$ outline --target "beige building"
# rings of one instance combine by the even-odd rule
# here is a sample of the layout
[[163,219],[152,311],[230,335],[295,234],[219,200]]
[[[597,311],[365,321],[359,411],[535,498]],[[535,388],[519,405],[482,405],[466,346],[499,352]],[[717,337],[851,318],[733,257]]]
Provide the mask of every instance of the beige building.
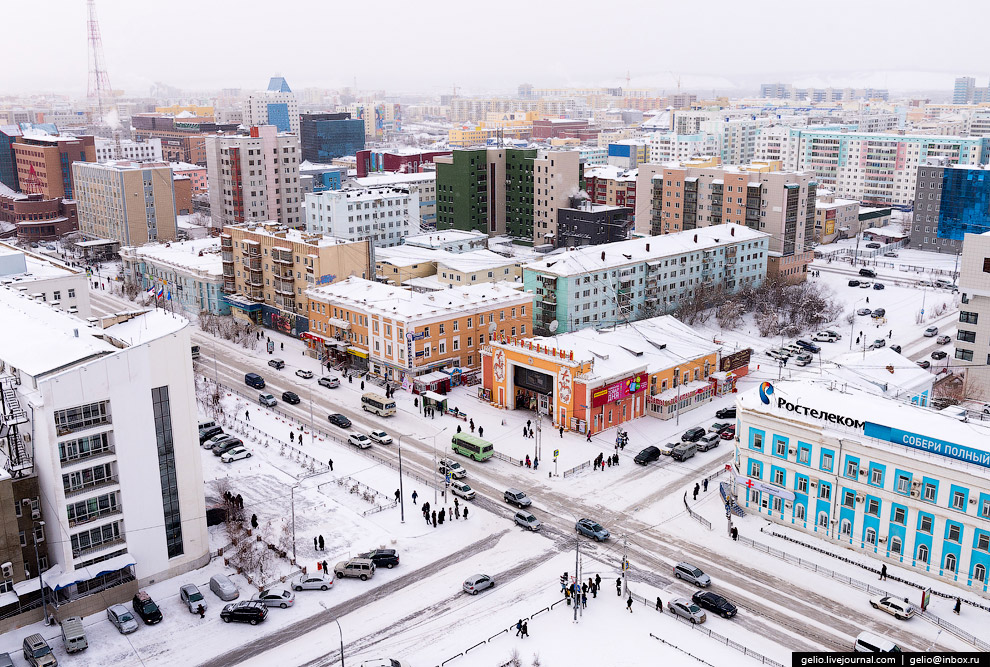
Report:
[[815,241],[824,244],[828,244],[840,239],[851,238],[860,232],[859,218],[860,206],[857,200],[837,198],[831,190],[822,189],[817,192],[815,222]]
[[74,163],[72,167],[78,211],[80,232],[92,237],[118,241],[123,245],[135,246],[157,241],[170,241],[176,239],[176,219],[175,196],[171,167],[166,163],[140,163],[124,161],[101,163]]
[[534,213],[533,240],[535,244],[556,244],[557,234],[557,209],[570,206],[570,198],[579,192],[579,181],[581,173],[580,151],[552,151],[540,154],[534,161],[533,178],[533,209]]
[[445,257],[437,259],[436,278],[445,285],[463,286],[489,282],[505,281],[517,282],[522,280],[522,262],[505,257],[489,250],[478,250],[457,254],[444,252]]
[[270,221],[262,223],[246,223],[225,226],[221,235],[221,253],[223,265],[223,291],[234,316],[296,336],[309,328],[306,319],[308,312],[307,289],[333,284],[351,277],[371,278],[373,273],[371,244],[366,240],[350,242],[317,234],[310,234]]
[[376,275],[378,280],[396,286],[400,286],[413,279],[428,278],[436,275],[437,269],[437,261],[443,258],[445,254],[443,250],[404,245],[385,248],[377,248],[375,252]]

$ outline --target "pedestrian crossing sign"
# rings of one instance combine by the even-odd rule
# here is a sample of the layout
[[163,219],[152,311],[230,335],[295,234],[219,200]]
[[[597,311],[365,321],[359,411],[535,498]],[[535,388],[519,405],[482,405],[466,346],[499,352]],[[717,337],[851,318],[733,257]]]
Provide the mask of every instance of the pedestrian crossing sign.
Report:
[[451,480],[451,475],[449,472],[445,474],[445,480],[447,484],[450,484]]
[[559,449],[554,449],[553,457],[558,457],[559,455]]

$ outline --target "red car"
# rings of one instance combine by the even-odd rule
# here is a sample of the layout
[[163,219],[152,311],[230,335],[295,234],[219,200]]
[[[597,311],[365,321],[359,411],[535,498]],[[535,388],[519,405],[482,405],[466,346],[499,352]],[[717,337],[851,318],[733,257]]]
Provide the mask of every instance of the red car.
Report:
[[720,433],[720,438],[726,440],[730,440],[734,439],[735,433],[735,426],[733,425],[727,428]]

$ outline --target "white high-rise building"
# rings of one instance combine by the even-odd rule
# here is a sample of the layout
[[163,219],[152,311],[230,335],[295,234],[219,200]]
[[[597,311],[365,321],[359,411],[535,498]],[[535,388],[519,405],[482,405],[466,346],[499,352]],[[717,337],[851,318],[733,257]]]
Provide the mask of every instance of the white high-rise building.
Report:
[[95,143],[97,162],[104,162],[112,160],[147,161],[163,161],[161,138],[150,138],[142,141],[124,140],[119,140],[119,156],[118,152],[118,144],[114,139],[97,137]]
[[279,132],[270,124],[250,128],[250,135],[217,135],[206,138],[207,166],[212,217],[216,226],[245,222],[257,222],[275,220],[289,227],[304,226],[303,195],[299,179],[299,139],[297,135]]
[[[197,415],[188,321],[163,311],[134,312],[104,317],[93,325],[10,288],[0,287],[0,356],[6,416],[19,415],[15,429],[22,435],[7,465],[12,469],[33,470],[38,479],[40,504],[50,564],[42,579],[64,614],[84,615],[133,595],[133,587],[115,585],[136,578],[140,584],[172,577],[209,563],[210,552],[205,515],[203,476],[197,437]],[[93,603],[83,601],[95,592]]]
[[704,132],[695,134],[654,133],[650,135],[650,162],[654,163],[679,162],[688,160],[695,157],[721,155],[721,149],[719,137]]
[[278,128],[278,132],[293,132],[298,138],[300,131],[300,121],[297,97],[292,92],[284,78],[276,76],[271,78],[267,90],[250,93],[244,104],[243,117],[243,125],[273,125]]
[[319,193],[307,193],[305,202],[307,231],[350,241],[371,240],[375,247],[388,247],[398,245],[410,234],[419,234],[419,193],[398,187],[372,188],[360,190],[329,190]]

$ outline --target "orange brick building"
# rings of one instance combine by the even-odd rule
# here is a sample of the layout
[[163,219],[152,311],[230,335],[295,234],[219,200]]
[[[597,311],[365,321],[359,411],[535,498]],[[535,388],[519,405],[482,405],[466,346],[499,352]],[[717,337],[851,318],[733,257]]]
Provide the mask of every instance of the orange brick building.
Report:
[[96,162],[95,136],[84,136],[78,137],[45,135],[43,136],[21,136],[12,144],[18,176],[18,180],[22,191],[29,194],[38,193],[43,194],[46,199],[61,198],[70,200],[75,198],[72,163],[77,162]]

